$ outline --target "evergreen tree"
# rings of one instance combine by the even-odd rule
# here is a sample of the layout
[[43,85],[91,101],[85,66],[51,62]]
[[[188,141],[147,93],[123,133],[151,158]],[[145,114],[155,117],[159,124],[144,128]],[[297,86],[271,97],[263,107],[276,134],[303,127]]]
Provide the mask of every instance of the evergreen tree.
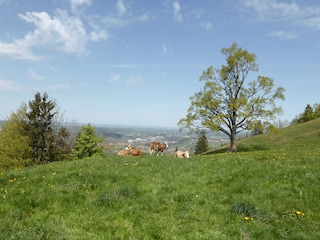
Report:
[[71,159],[75,160],[84,158],[89,157],[102,156],[103,154],[103,148],[101,144],[103,141],[103,139],[95,135],[95,128],[90,126],[90,124],[87,125],[82,127],[76,139],[75,145],[71,153]]
[[195,154],[201,154],[208,151],[208,140],[204,132],[202,132],[198,138],[198,140],[195,147]]
[[298,120],[299,123],[302,123],[310,121],[314,119],[314,113],[313,108],[309,105],[311,104],[307,104],[306,108],[305,108],[304,112],[300,117]]
[[26,114],[27,120],[24,126],[27,134],[30,139],[30,145],[33,151],[32,157],[35,163],[44,163],[54,161],[54,147],[53,124],[53,118],[57,112],[54,111],[57,105],[55,100],[48,100],[48,94],[44,93],[42,97],[39,92],[35,95],[35,99],[33,101],[29,101],[29,110]]

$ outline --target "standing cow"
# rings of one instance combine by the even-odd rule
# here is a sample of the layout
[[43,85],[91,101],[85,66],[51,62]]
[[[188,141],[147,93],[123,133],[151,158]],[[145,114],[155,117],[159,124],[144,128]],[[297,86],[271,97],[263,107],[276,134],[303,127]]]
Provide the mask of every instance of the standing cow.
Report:
[[158,142],[151,142],[150,145],[150,156],[153,156],[153,153],[156,152],[157,152],[157,156],[159,156],[160,152],[163,157],[163,152],[168,146],[168,144],[163,142],[162,143]]

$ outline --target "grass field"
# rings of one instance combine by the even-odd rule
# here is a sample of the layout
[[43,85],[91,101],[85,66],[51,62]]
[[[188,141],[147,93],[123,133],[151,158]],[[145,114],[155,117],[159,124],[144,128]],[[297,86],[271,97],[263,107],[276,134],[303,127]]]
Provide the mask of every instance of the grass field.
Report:
[[320,208],[319,204],[320,188],[320,121],[318,120],[284,129],[277,133],[263,135],[242,140],[238,145],[239,153],[232,154],[219,150],[204,156],[193,156],[189,159],[176,159],[169,155],[161,157],[151,157],[146,154],[141,157],[125,157],[113,156],[69,162],[58,162],[46,165],[4,172],[0,176],[0,239],[320,239]]

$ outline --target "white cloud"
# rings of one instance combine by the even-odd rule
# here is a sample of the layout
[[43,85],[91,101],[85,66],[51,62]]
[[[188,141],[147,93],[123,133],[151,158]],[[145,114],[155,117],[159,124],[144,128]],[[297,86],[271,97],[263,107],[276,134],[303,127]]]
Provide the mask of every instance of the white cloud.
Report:
[[66,10],[57,9],[54,16],[50,16],[47,12],[27,12],[24,14],[17,15],[24,21],[35,25],[35,29],[29,32],[21,39],[14,39],[12,43],[6,43],[0,42],[0,55],[4,55],[19,59],[38,60],[41,58],[34,53],[34,50],[39,48],[59,51],[72,54],[81,54],[86,52],[86,45],[88,41],[99,41],[108,39],[108,35],[105,30],[101,30],[98,25],[92,26],[92,31],[88,32],[86,30],[84,24],[80,18],[74,16],[70,16]]
[[120,76],[119,74],[112,74],[108,80],[109,83],[113,83],[120,82],[121,77]]
[[138,83],[142,82],[142,77],[141,75],[137,75],[135,76],[131,76],[125,80],[125,85],[128,87],[132,85],[138,84]]
[[242,9],[253,13],[258,20],[263,21],[275,20],[291,18],[300,14],[301,10],[298,5],[294,2],[290,3],[285,3],[279,2],[276,0],[245,0],[241,1]]
[[171,53],[172,52],[172,48],[171,47],[166,45],[166,44],[163,43],[161,46],[162,48],[162,53],[164,54]]
[[92,0],[70,0],[70,3],[72,12],[78,12],[80,7],[89,6],[92,4]]
[[26,42],[25,42],[21,40],[14,40],[14,42],[12,43],[4,43],[0,42],[0,55],[3,55],[8,56],[13,58],[29,60],[38,60],[41,58],[36,56],[29,50],[29,47]]
[[205,23],[201,23],[201,27],[207,30],[212,30],[213,28],[212,24],[210,23],[212,22],[207,22]]
[[320,17],[315,17],[313,18],[305,19],[300,22],[302,24],[309,27],[313,28],[317,30],[320,30]]
[[37,74],[34,70],[30,69],[28,69],[27,72],[27,76],[32,79],[35,80],[40,81],[44,79],[44,77],[40,75]]
[[253,15],[256,20],[263,21],[276,21],[291,20],[295,21],[299,19],[308,19],[312,16],[319,15],[320,13],[320,7],[306,7],[304,8],[293,1],[290,3],[281,2],[278,0],[242,0],[240,3],[240,9],[249,15]]
[[122,86],[129,87],[131,86],[139,83],[142,82],[142,76],[140,75],[130,76],[127,78],[123,78],[118,74],[112,74],[107,81],[109,83],[116,83],[121,85]]
[[122,15],[126,13],[127,12],[127,8],[124,3],[123,0],[118,0],[117,2],[117,6],[116,4],[118,11],[119,15]]
[[282,31],[275,31],[273,32],[269,35],[277,37],[281,39],[294,39],[298,37],[296,34],[290,32]]
[[0,90],[4,90],[17,91],[21,90],[22,87],[14,82],[13,81],[0,79]]
[[31,46],[35,46],[50,47],[57,50],[64,52],[71,53],[79,53],[84,51],[88,38],[82,22],[79,18],[69,16],[67,12],[63,10],[57,9],[57,16],[53,17],[49,16],[46,12],[28,12],[24,15],[20,14],[19,17],[27,22],[34,23],[37,28],[33,32],[29,32],[24,38],[23,41],[27,43]]
[[173,9],[174,17],[175,20],[180,22],[180,21],[184,20],[183,19],[181,12],[181,8],[180,5],[178,1],[174,1],[172,4]]
[[320,31],[320,17],[319,19],[320,11],[320,5],[304,7],[293,0],[291,3],[282,2],[278,0],[242,0],[239,5],[241,11],[245,14],[246,18],[253,19],[256,21],[263,22],[291,21],[296,24],[313,28]]

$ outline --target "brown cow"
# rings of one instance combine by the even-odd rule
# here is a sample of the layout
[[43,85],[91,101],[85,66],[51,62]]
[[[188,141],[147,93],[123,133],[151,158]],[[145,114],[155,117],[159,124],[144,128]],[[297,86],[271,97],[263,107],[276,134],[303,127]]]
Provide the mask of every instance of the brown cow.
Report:
[[131,146],[128,146],[128,151],[129,151],[131,156],[142,156],[143,154],[143,152],[142,151]]
[[118,156],[129,156],[130,154],[129,150],[126,146],[126,149],[122,150],[117,153]]
[[158,157],[160,153],[161,153],[163,157],[163,152],[166,148],[167,146],[168,148],[168,144],[167,143],[151,142],[150,145],[150,156],[153,156],[153,154],[156,150],[157,154]]

